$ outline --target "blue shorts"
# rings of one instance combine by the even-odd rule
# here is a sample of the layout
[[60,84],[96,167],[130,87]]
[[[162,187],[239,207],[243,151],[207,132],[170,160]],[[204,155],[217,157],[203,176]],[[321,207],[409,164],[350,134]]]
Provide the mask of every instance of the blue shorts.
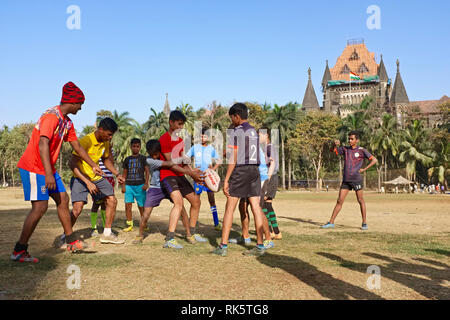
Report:
[[146,198],[146,191],[142,189],[143,185],[144,184],[140,185],[125,185],[125,203],[132,203],[136,200],[137,203],[139,207],[144,207]]
[[55,172],[54,176],[56,184],[56,190],[48,190],[45,186],[45,176],[35,173],[19,168],[21,178],[23,187],[25,201],[32,201],[49,200],[49,194],[67,192],[61,178],[57,172]]
[[212,192],[209,188],[203,185],[199,184],[198,184],[194,182],[194,189],[196,194],[199,195],[204,191],[207,192]]

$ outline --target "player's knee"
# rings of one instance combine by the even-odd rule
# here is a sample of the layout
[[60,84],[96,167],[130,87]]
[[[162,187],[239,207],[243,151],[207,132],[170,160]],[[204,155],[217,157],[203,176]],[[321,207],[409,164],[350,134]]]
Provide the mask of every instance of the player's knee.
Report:
[[338,197],[337,204],[342,205],[343,205],[344,201],[343,199],[339,198]]
[[118,202],[115,196],[109,196],[111,197],[107,197],[106,201],[106,205],[110,207],[116,207]]
[[360,205],[366,204],[365,203],[365,202],[363,198],[362,197],[358,197],[357,200]]

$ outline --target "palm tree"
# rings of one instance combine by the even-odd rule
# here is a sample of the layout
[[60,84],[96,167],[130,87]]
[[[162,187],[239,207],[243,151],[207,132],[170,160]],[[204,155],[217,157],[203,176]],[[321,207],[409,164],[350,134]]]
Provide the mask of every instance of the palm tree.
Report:
[[399,146],[398,131],[398,123],[396,119],[393,115],[384,113],[382,117],[380,122],[375,129],[375,131],[370,135],[369,144],[372,151],[381,155],[381,165],[378,170],[379,190],[381,187],[381,174],[384,167],[384,180],[387,181],[387,158],[390,152],[394,157],[397,155]]
[[450,175],[450,170],[449,166],[450,158],[450,144],[445,137],[441,137],[435,144],[436,156],[432,167],[428,169],[428,176],[430,180],[434,176],[432,175],[437,175],[437,179],[439,183],[443,185],[447,188],[448,186],[446,177]]
[[285,169],[285,140],[287,139],[289,132],[295,128],[295,124],[297,120],[297,109],[295,104],[289,104],[281,107],[274,103],[273,109],[270,111],[268,116],[265,121],[265,125],[269,126],[270,128],[279,130],[279,138],[281,142],[282,166],[282,188],[286,190]]
[[144,129],[147,131],[146,136],[147,139],[159,139],[159,138],[164,132],[168,130],[168,119],[164,112],[159,112],[159,113],[153,108],[151,108],[151,115],[150,115],[148,120],[143,125]]
[[130,117],[129,116],[129,112],[127,111],[123,112],[119,114],[117,111],[118,110],[114,110],[113,115],[113,119],[116,123],[118,126],[119,130],[121,130],[121,129],[131,125],[132,118]]
[[429,132],[424,127],[422,121],[418,120],[413,120],[402,133],[401,152],[399,158],[400,162],[406,163],[406,170],[407,178],[412,181],[416,181],[416,166],[418,162],[425,166],[431,165],[435,154],[429,141],[428,142]]
[[193,135],[194,131],[194,125],[195,119],[196,121],[194,110],[193,112],[193,107],[189,104],[183,104],[183,103],[176,107],[177,108],[175,109],[180,111],[184,114],[186,118],[186,123],[185,121],[184,127],[188,132],[189,134]]

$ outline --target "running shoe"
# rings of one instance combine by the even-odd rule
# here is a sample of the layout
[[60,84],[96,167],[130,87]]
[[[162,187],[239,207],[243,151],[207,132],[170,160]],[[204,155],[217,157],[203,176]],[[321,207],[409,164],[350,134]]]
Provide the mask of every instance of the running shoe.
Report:
[[129,232],[133,231],[133,225],[127,227],[121,230],[124,232]]
[[243,255],[250,256],[260,256],[264,255],[265,251],[266,251],[264,247],[262,248],[258,247],[260,246],[255,246],[255,247],[249,250],[243,252]]
[[273,239],[276,240],[282,240],[282,235],[280,231],[279,233],[274,235]]
[[329,222],[325,223],[327,224],[321,226],[321,228],[325,228],[323,229],[328,228],[334,228],[335,225]]
[[171,239],[171,240],[166,241],[163,246],[163,248],[168,248],[179,249],[183,249],[183,246],[178,243],[175,239]]
[[368,230],[368,227],[366,223],[363,223],[361,229],[364,230]]
[[219,224],[214,226],[214,229],[217,231],[221,231],[222,229],[222,227],[220,223]]
[[66,245],[66,246],[67,251],[74,253],[74,252],[83,251],[81,250],[86,249],[90,246],[88,244],[80,240],[77,240],[71,243]]
[[143,242],[143,237],[141,236],[136,236],[135,240],[132,241],[132,244],[142,244]]
[[203,237],[199,234],[195,234],[187,238],[188,242],[192,243],[190,244],[195,244],[197,242],[208,242],[208,239]]
[[96,238],[100,236],[100,235],[97,229],[93,229],[91,233],[91,238]]
[[245,238],[242,236],[241,236],[237,238],[230,238],[228,242],[232,244],[244,244],[246,246],[250,246],[251,244],[251,238]]
[[273,241],[271,240],[266,240],[263,242],[264,248],[265,249],[270,249],[275,247],[273,246],[275,246]]
[[16,252],[14,251],[11,255],[11,260],[18,262],[38,263],[39,261],[39,259],[33,257],[25,250],[21,250],[23,251]]
[[100,242],[104,244],[124,244],[125,242],[125,241],[120,239],[115,235],[112,233],[108,236],[107,236],[103,234],[102,235],[100,238]]
[[214,254],[221,256],[227,256],[227,253],[228,247],[226,247],[219,245],[218,247],[214,249],[211,253]]

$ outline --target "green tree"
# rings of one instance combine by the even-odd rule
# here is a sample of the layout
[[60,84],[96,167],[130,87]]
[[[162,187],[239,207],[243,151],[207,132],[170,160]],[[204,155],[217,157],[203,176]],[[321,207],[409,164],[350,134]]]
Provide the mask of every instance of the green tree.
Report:
[[432,146],[429,140],[429,131],[424,128],[422,121],[418,120],[412,120],[402,133],[401,151],[399,157],[400,161],[406,164],[406,170],[407,178],[412,181],[416,181],[416,173],[417,163],[420,163],[425,166],[428,166],[432,164],[435,153],[432,149]]
[[323,164],[324,153],[328,150],[330,145],[337,136],[337,129],[339,125],[339,118],[332,114],[315,111],[313,112],[308,112],[300,121],[297,125],[292,137],[289,141],[290,148],[293,148],[312,164],[315,170],[317,183],[315,187],[318,192],[322,188],[320,175],[323,169],[324,163]]

